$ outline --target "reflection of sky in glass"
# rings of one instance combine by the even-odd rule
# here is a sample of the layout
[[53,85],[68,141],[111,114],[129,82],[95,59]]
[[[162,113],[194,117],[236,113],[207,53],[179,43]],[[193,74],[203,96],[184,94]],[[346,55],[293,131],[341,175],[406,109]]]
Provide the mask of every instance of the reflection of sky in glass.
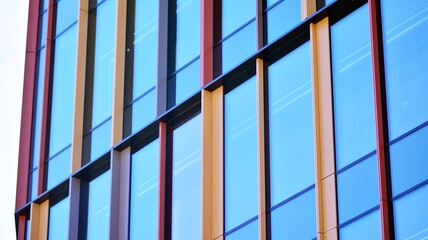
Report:
[[89,183],[88,211],[87,239],[108,239],[109,233],[109,217],[110,209],[111,175],[110,171],[107,171]]
[[174,130],[173,135],[173,158],[172,203],[172,224],[171,237],[173,240],[188,239],[200,239],[201,235],[201,167],[201,138],[202,136],[201,115],[198,115]]
[[68,237],[68,225],[69,219],[70,201],[69,197],[66,197],[66,198],[62,200],[58,203],[51,207],[50,206],[49,215],[49,234],[48,238],[51,239],[67,239]]

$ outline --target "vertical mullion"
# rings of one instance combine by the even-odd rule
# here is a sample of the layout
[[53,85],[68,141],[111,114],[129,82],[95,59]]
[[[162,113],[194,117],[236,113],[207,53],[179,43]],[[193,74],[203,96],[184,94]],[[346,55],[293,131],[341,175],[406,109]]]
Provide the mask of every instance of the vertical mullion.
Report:
[[201,55],[200,59],[201,59],[200,65],[201,69],[200,82],[200,87],[207,85],[213,78],[213,57],[214,35],[214,11],[213,13],[214,1],[212,0],[200,0],[201,12],[201,31],[200,35],[201,35],[200,41],[201,45]]
[[255,0],[256,8],[256,38],[257,50],[263,48],[264,42],[264,16],[264,0]]
[[161,121],[159,124],[159,182],[159,199],[158,197],[159,205],[158,215],[159,213],[158,222],[158,239],[163,240],[167,239],[166,232],[167,220],[166,213],[167,215],[166,207],[167,209],[166,198],[168,195],[166,192],[166,182],[167,178],[166,174],[167,166],[166,168],[167,154],[168,149],[167,144],[168,139],[167,132],[167,124]]
[[385,81],[383,55],[382,40],[382,35],[380,5],[380,0],[369,0],[368,3],[369,8],[370,34],[372,57],[374,96],[376,128],[376,140],[379,181],[380,205],[382,239],[389,239],[393,238],[392,207],[390,203],[389,170],[389,165],[387,159],[386,144],[388,140],[385,89]]
[[157,116],[162,115],[167,109],[167,78],[168,48],[168,27],[169,9],[168,5],[169,1],[159,1],[158,26],[158,47],[157,52],[158,56],[157,69],[157,81],[156,85],[157,97]]
[[127,1],[116,1],[116,20],[114,58],[113,92],[112,117],[112,132],[111,145],[113,146],[118,143],[122,140],[123,132],[123,121],[125,80],[125,65],[126,31]]
[[329,19],[325,18],[316,24],[310,24],[312,69],[313,106],[314,126],[315,179],[316,191],[317,227],[317,234],[318,239],[338,239],[337,216],[336,181],[334,155],[334,141],[333,118],[330,54],[330,32]]
[[54,17],[54,0],[48,0],[47,19],[47,33],[45,49],[46,49],[45,68],[45,75],[43,80],[44,82],[42,106],[41,135],[40,148],[39,163],[38,186],[37,191],[39,196],[43,192],[44,188],[47,171],[45,169],[46,152],[48,149],[48,135],[49,121],[50,96],[51,80],[50,82],[51,74],[51,65],[53,61],[53,32],[54,23],[53,25]]
[[265,128],[264,119],[265,115],[264,104],[264,98],[265,64],[263,60],[258,58],[256,61],[256,85],[257,111],[256,115],[257,119],[257,145],[258,149],[257,153],[258,171],[258,214],[259,222],[258,220],[259,238],[261,240],[266,240],[266,224],[267,220],[266,207],[266,179],[265,172],[266,174],[265,155]]

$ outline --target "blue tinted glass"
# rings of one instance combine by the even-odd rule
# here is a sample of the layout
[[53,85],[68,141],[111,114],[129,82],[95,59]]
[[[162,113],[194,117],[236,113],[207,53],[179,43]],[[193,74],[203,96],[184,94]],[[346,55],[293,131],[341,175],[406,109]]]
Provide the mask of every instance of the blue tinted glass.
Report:
[[[111,144],[111,124],[112,120],[111,119],[106,122],[94,130],[88,135],[84,137],[84,143],[86,146],[84,151],[90,151],[90,160],[88,161],[93,161],[95,160],[102,155],[109,151]],[[88,159],[84,159],[85,161]]]
[[158,239],[158,205],[159,183],[159,141],[156,140],[151,143],[132,155],[131,178],[130,203],[130,222],[129,235],[130,239],[138,239],[153,240]]
[[378,178],[377,163],[376,155],[373,156],[342,172],[337,175],[337,195],[338,202],[339,224],[343,223],[379,204]]
[[428,139],[428,127],[424,127],[423,129],[419,130],[411,135],[390,146],[390,161],[391,167],[392,189],[393,197],[412,187],[428,179],[427,168],[428,170],[428,149],[427,145]]
[[294,239],[311,239],[316,238],[317,233],[316,228],[316,217],[315,194],[315,188],[314,188],[276,209],[271,212],[271,240]]
[[43,17],[39,17],[39,21],[41,21],[39,24],[39,40],[38,47],[40,48],[44,46],[45,46],[47,35],[47,17],[48,15],[46,11],[42,16]]
[[428,120],[428,111],[426,111],[428,100],[428,94],[425,93],[428,88],[428,69],[426,63],[428,60],[428,51],[426,37],[428,34],[428,1],[424,0],[403,1],[397,0],[381,0],[382,15],[386,82],[388,114],[389,125],[388,126],[390,138],[392,140],[422,123]]
[[30,220],[26,220],[25,231],[25,238],[26,240],[30,239],[30,222],[31,224]]
[[[256,13],[256,2],[253,0],[238,0],[240,1],[232,0],[222,0],[221,6],[222,8],[222,38],[227,36],[247,22],[255,17]],[[253,34],[250,39],[255,38],[255,34]]]
[[48,161],[48,169],[47,188],[48,190],[60,183],[67,178],[70,174],[70,168],[71,162],[70,164],[71,154],[71,146],[69,146],[69,147],[58,155]]
[[33,137],[32,150],[32,163],[31,168],[37,167],[40,156],[41,127],[42,109],[43,92],[44,84],[45,60],[45,47],[39,51],[37,62],[38,60],[37,73],[37,77],[35,89],[35,100],[34,107],[35,105],[33,128],[33,132],[32,139]]
[[331,41],[333,88],[334,116],[336,160],[337,169],[340,169],[363,156],[376,149],[376,145],[373,91],[372,80],[371,55],[370,45],[368,15],[368,8],[366,4],[331,27]]
[[176,21],[177,21],[176,36],[176,70],[182,67],[200,54],[200,0],[177,0]]
[[133,88],[133,100],[156,85],[157,71],[157,54],[158,46],[157,48],[158,20],[158,2],[151,0],[143,0],[139,1],[135,1],[135,18],[134,47]]
[[43,11],[47,10],[48,6],[49,0],[42,0],[42,7]]
[[89,183],[88,211],[87,232],[87,239],[96,240],[109,239],[109,223],[110,207],[111,179],[111,175],[110,171],[107,171]]
[[176,74],[176,76],[172,79],[170,80],[176,81],[175,83],[176,89],[175,94],[176,92],[175,101],[177,103],[179,103],[183,101],[189,97],[198,90],[199,90],[200,86],[200,63],[199,59]]
[[56,36],[61,33],[68,27],[72,24],[77,21],[78,7],[78,1],[74,0],[62,0],[57,3],[56,25]]
[[280,3],[271,9],[267,13],[267,40],[269,44],[276,39],[290,30],[301,21],[301,0],[285,0]]
[[225,140],[225,164],[224,168],[225,202],[225,231],[228,231],[257,215],[258,208],[257,167],[257,148],[256,117],[256,93],[255,76],[225,95]]
[[250,223],[228,235],[224,238],[227,240],[257,240],[258,238],[258,220],[256,219]]
[[116,1],[112,0],[106,0],[97,7],[96,12],[96,22],[95,45],[94,68],[93,91],[92,123],[92,127],[96,126],[111,115],[112,107],[112,87],[113,81],[114,59],[115,23],[115,7]]
[[325,5],[327,5],[335,1],[336,0],[325,0]]
[[66,198],[62,200],[50,208],[49,215],[49,234],[48,239],[56,240],[59,239],[68,239],[68,226],[69,220],[70,202],[69,197],[66,197]]
[[309,42],[305,44],[293,51],[277,62],[270,66],[268,70],[269,100],[270,170],[271,196],[271,206],[273,206],[289,197],[308,187],[314,183],[314,167],[312,105],[312,83],[311,79],[310,46]]
[[282,1],[283,0],[266,0],[266,2],[267,8],[271,6],[277,2]]
[[172,192],[172,221],[171,240],[178,240],[185,239],[194,240],[201,238],[201,190],[202,186],[201,181],[201,138],[202,136],[201,115],[198,115],[173,131],[173,161]]
[[28,193],[30,197],[29,200],[34,200],[37,195],[38,176],[38,168],[31,173],[29,175],[29,193]]
[[395,239],[399,240],[404,239],[428,239],[428,207],[427,203],[428,195],[428,186],[427,184],[422,187],[411,193],[393,202],[394,211]]
[[74,89],[76,65],[76,36],[77,27],[75,25],[55,40],[55,45],[53,75],[51,108],[49,157],[55,154],[71,143],[72,128],[74,101]]
[[380,221],[381,223],[380,213],[378,209],[360,219],[340,229],[339,233],[340,235],[340,239],[345,240],[362,240],[360,239],[369,240],[375,240],[382,239]]
[[133,103],[131,108],[128,109],[132,109],[132,133],[133,133],[145,126],[153,120],[156,116],[156,90],[154,89],[148,93],[140,99]]
[[244,28],[227,39],[218,47],[221,47],[222,63],[222,73],[226,73],[234,67],[248,58],[256,51],[256,25],[255,20],[248,25]]

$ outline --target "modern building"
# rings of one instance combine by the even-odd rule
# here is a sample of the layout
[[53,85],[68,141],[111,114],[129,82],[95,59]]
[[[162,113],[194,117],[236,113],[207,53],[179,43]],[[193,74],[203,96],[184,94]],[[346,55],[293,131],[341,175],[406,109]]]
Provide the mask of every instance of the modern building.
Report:
[[330,239],[427,239],[428,232],[428,1],[420,0],[168,0],[30,0],[15,218],[18,239],[171,239],[175,240]]

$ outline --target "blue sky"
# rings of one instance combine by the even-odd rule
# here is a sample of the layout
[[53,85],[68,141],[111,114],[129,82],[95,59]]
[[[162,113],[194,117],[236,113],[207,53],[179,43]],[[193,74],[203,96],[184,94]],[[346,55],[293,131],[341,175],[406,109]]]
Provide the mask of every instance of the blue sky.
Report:
[[14,220],[15,200],[16,182],[19,136],[22,96],[22,90],[25,55],[25,50],[28,10],[28,0],[0,0],[0,7],[1,11],[0,18],[0,118],[0,159],[1,163],[0,172],[0,239],[16,239]]

